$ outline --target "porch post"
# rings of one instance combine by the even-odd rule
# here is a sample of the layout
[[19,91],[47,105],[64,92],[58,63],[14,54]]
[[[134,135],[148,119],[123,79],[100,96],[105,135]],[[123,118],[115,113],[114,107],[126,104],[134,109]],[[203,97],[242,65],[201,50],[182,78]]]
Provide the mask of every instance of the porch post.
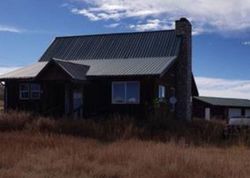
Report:
[[4,88],[4,110],[6,113],[8,106],[7,100],[8,101],[7,95],[8,97],[7,92],[7,85],[5,85]]
[[65,115],[68,115],[70,112],[70,87],[68,83],[66,83],[65,86]]

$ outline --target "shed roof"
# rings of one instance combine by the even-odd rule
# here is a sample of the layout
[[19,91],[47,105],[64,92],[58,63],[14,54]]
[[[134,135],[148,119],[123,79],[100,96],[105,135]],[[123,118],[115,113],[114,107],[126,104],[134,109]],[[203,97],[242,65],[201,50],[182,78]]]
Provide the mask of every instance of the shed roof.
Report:
[[57,37],[42,56],[39,61],[48,61],[54,58],[65,60],[79,60],[102,59],[118,59],[139,58],[164,57],[177,56],[179,51],[180,46],[182,37],[181,36],[177,36],[175,30],[165,30],[161,31],[139,32],[105,34],[89,35],[81,36],[61,37]]
[[198,97],[194,97],[194,99],[196,99],[202,102],[204,102],[215,106],[219,106],[234,107],[249,107],[250,109],[250,100],[246,99],[229,98],[210,97],[200,96]]
[[0,80],[13,79],[19,79],[34,78],[45,68],[47,64],[53,61],[57,64],[74,79],[85,80],[85,77],[105,76],[119,76],[142,75],[161,75],[168,70],[168,68],[172,65],[176,58],[177,57],[161,57],[157,58],[132,58],[124,60],[122,59],[115,59],[117,60],[112,59],[100,60],[96,59],[82,60],[83,61],[78,60],[74,60],[66,61],[59,59],[54,59],[48,62],[49,61],[38,62],[32,65],[17,70],[0,76]]

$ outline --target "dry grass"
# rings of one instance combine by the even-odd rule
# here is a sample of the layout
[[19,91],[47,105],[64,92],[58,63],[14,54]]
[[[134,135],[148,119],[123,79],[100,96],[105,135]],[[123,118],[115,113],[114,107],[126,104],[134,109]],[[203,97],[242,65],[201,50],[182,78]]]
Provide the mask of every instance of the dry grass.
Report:
[[217,178],[249,177],[250,173],[250,151],[243,140],[239,140],[235,145],[228,146],[233,143],[224,140],[221,136],[224,125],[220,123],[205,122],[200,120],[196,120],[190,123],[152,118],[147,121],[137,123],[132,118],[126,117],[114,116],[105,119],[101,118],[95,118],[83,120],[70,120],[65,118],[53,119],[45,118],[25,113],[9,112],[11,113],[0,113],[0,177],[9,178],[110,178],[150,178],[155,177],[159,178],[163,177],[180,178],[198,178],[202,177]]
[[146,120],[137,120],[130,117],[115,115],[104,118],[92,118],[76,120],[68,118],[48,118],[37,116],[33,116],[32,114],[20,112],[10,112],[8,113],[0,113],[0,132],[15,131],[27,131],[49,133],[64,134],[96,139],[103,141],[114,141],[123,139],[130,139],[132,138],[144,140],[151,140],[165,142],[172,140],[178,141],[183,139],[187,143],[198,145],[208,144],[219,145],[224,145],[223,134],[224,124],[215,122],[207,122],[203,120],[196,119],[192,122],[187,122],[163,118],[150,118]]
[[29,178],[82,178],[86,177],[91,178],[135,178],[140,177],[145,178],[160,177],[183,178],[197,178],[206,177],[213,178],[217,177],[222,178],[232,178],[236,177],[247,178],[250,174],[250,150],[243,146],[236,146],[224,149],[211,146],[203,147],[188,145],[182,142],[177,143],[173,142],[164,143],[151,141],[143,141],[134,139],[105,143],[92,139],[77,138],[72,136],[59,135],[53,134],[32,134],[22,131],[20,132],[12,132],[0,133],[0,138],[1,142],[0,149],[0,177],[11,178],[18,178],[22,177]]

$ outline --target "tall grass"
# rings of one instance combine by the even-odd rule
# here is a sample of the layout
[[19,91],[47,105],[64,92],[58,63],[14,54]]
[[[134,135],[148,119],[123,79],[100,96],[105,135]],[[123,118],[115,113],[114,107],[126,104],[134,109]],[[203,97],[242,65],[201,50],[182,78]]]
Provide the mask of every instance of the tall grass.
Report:
[[89,139],[58,134],[31,133],[23,131],[8,132],[0,133],[0,177],[9,178],[18,178],[22,177],[29,178],[86,178],[150,178],[154,177],[161,178],[169,177],[174,178],[199,178],[203,177],[214,178],[233,178],[238,177],[245,178],[249,177],[250,173],[249,163],[250,161],[250,150],[244,146],[235,146],[227,148],[220,148],[212,146],[200,146],[188,145],[183,142],[176,143],[171,141],[166,143],[154,141],[149,141],[133,139],[104,143],[94,139]]
[[187,122],[183,121],[164,118],[152,117],[145,119],[137,120],[128,116],[112,115],[106,118],[99,118],[79,119],[81,120],[66,118],[47,118],[38,116],[34,116],[28,113],[16,112],[11,112],[7,113],[0,113],[0,132],[13,131],[21,131],[21,130],[33,132],[51,133],[71,135],[97,139],[104,141],[110,141],[135,138],[135,139],[148,140],[162,141],[164,142],[172,140],[178,141],[183,140],[188,143],[199,145],[204,144],[213,144],[220,145],[223,141],[223,130],[225,126],[224,124],[215,122],[207,122],[203,120],[195,119],[191,122]]

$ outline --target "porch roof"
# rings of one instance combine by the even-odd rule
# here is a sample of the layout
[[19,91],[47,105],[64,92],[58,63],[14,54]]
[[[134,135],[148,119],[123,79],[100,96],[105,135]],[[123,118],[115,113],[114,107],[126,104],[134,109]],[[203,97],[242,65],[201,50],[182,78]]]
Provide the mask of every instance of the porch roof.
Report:
[[173,57],[165,57],[143,58],[114,59],[101,59],[79,60],[72,60],[68,61],[57,59],[53,59],[50,61],[38,62],[29,66],[16,70],[0,76],[0,80],[17,79],[26,79],[33,78],[37,77],[40,72],[47,66],[47,64],[53,61],[58,65],[74,79],[86,80],[86,77],[90,77],[113,76],[122,76],[145,75],[160,75],[164,74],[173,63],[177,57]]

